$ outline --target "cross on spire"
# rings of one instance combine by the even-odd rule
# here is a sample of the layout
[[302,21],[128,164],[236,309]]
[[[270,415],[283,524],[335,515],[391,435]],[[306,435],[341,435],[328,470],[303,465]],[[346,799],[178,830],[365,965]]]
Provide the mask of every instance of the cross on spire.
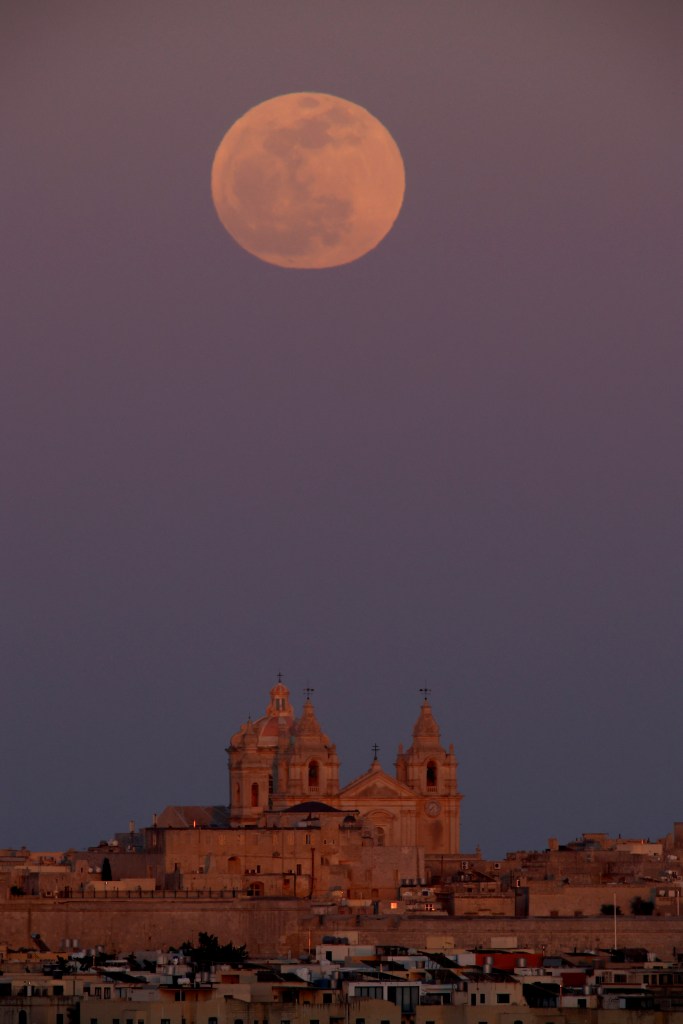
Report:
[[375,742],[371,748],[373,752],[375,762],[378,758],[378,755],[380,748]]
[[282,672],[278,672],[277,675],[277,679],[278,683],[282,683],[283,676]]
[[424,694],[424,700],[427,701],[432,692],[431,688],[423,687],[424,688],[419,688],[419,692],[423,694]]
[[311,694],[315,691],[313,687],[308,686],[306,687],[305,687],[303,692],[304,692],[307,701],[310,701]]

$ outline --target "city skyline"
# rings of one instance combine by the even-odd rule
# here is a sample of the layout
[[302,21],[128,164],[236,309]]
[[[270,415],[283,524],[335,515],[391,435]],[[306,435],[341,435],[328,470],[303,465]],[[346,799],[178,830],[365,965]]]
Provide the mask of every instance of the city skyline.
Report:
[[[0,767],[6,791],[0,846],[57,849],[94,843],[173,804],[229,802],[224,748],[239,723],[261,714],[279,671],[300,709],[303,688],[313,686],[317,717],[338,745],[344,782],[367,770],[375,743],[390,773],[398,742],[407,743],[426,686],[445,742],[453,742],[462,794],[462,847],[495,856],[592,831],[655,838],[679,817],[683,575],[681,446],[683,157],[679,107],[683,8],[667,0],[569,5],[434,2],[430,4],[293,0],[289,5],[129,0],[108,7],[26,0],[4,12],[1,106],[10,143],[2,163],[3,347],[0,381],[3,739]],[[327,92],[364,107],[385,125],[401,151],[406,171],[405,203],[388,237],[362,260],[329,270],[287,270],[263,263],[235,246],[217,220],[210,194],[211,161],[226,130],[248,109],[274,96],[297,91]]]

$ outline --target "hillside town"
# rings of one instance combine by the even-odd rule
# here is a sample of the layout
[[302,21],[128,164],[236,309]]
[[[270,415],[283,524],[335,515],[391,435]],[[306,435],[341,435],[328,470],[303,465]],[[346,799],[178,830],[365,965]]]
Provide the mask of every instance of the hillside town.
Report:
[[242,724],[228,745],[230,805],[167,806],[146,827],[129,829],[84,850],[37,852],[23,848],[0,850],[0,1024],[380,1024],[538,1024],[623,1021],[625,1011],[645,1020],[683,1011],[683,920],[680,915],[683,851],[683,821],[658,840],[586,833],[566,843],[552,837],[543,851],[513,851],[498,861],[460,848],[460,797],[453,744],[444,748],[427,693],[423,696],[409,746],[398,748],[393,776],[382,768],[376,748],[367,772],[341,788],[337,750],[317,721],[309,690],[300,718],[295,718],[287,687],[279,677],[262,718]]

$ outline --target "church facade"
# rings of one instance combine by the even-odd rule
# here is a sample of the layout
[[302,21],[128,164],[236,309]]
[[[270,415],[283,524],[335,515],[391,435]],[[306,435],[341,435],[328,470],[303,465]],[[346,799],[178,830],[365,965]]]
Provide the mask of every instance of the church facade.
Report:
[[265,714],[256,721],[249,720],[234,734],[227,749],[230,777],[230,801],[229,818],[231,826],[256,826],[267,817],[271,828],[287,818],[292,809],[309,807],[313,813],[343,811],[358,822],[375,847],[419,848],[426,854],[452,854],[460,852],[460,795],[457,784],[457,765],[452,744],[444,748],[429,700],[424,696],[408,749],[399,746],[393,776],[385,772],[376,756],[368,771],[341,788],[339,780],[340,763],[336,748],[320,725],[308,692],[300,718],[296,718],[288,689],[280,677],[271,691]]
[[296,717],[288,689],[279,677],[262,718],[244,723],[232,737],[227,749],[230,777],[230,807],[168,806],[143,833],[143,868],[155,876],[157,888],[249,897],[366,901],[396,900],[403,886],[413,886],[432,876],[433,865],[438,859],[440,871],[460,850],[460,795],[457,784],[457,765],[452,745],[444,747],[428,698],[422,701],[408,748],[399,746],[393,776],[383,769],[376,755],[367,771],[346,785],[339,785],[340,765],[336,747],[319,723],[308,691],[300,716]]

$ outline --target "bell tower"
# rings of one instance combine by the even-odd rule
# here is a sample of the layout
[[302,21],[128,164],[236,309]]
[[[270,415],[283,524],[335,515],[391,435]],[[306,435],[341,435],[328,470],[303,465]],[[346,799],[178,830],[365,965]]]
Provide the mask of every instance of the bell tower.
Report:
[[413,742],[406,752],[399,746],[396,764],[396,778],[419,796],[417,820],[417,843],[425,848],[426,852],[452,853],[460,851],[460,804],[462,797],[457,788],[457,764],[452,743],[447,752],[441,744],[440,731],[431,708],[428,691],[424,691],[424,698],[412,733]]
[[339,758],[335,746],[323,731],[317,719],[311,699],[312,688],[307,688],[305,701],[301,717],[295,722],[292,732],[289,750],[282,758],[282,768],[287,777],[286,785],[279,786],[273,805],[276,810],[305,801],[334,802],[339,794]]

